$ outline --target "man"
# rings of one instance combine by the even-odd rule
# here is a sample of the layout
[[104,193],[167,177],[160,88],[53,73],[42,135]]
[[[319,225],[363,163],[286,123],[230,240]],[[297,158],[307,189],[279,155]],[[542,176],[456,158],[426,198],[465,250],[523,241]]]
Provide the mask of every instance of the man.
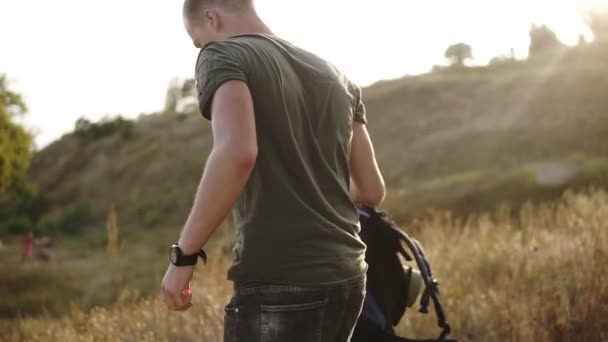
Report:
[[348,341],[360,312],[365,293],[365,246],[358,235],[360,227],[355,203],[377,207],[385,196],[384,183],[375,159],[373,147],[365,127],[366,117],[360,89],[329,63],[275,36],[257,15],[251,0],[185,0],[184,7],[185,28],[196,46],[202,48],[195,68],[200,109],[203,116],[212,121],[213,148],[208,160],[189,216],[177,244],[172,247],[172,261],[162,282],[164,301],[170,310],[187,310],[191,305],[190,284],[198,254],[232,208],[237,235],[233,262],[228,272],[228,279],[234,282],[234,295],[225,309],[224,341],[337,341]]

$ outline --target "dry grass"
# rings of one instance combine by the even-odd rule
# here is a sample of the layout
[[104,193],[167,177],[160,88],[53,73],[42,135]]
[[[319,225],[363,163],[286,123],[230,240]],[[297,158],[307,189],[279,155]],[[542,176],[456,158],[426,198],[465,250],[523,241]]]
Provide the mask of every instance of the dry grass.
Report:
[[[608,193],[600,191],[592,191],[585,194],[568,194],[558,203],[524,207],[516,219],[508,215],[479,215],[460,223],[447,214],[437,214],[413,224],[408,230],[424,244],[436,277],[440,279],[443,301],[455,336],[464,341],[608,341],[608,248]],[[224,280],[228,260],[219,248],[212,259],[216,262],[199,270],[194,291],[196,304],[189,312],[179,314],[167,312],[157,298],[142,299],[126,288],[121,291],[113,305],[84,312],[74,305],[63,318],[39,317],[0,322],[0,341],[221,341],[223,308],[230,294],[230,284]],[[433,337],[437,331],[433,314],[426,316],[416,313],[413,307],[397,329],[407,337]]]
[[[442,294],[452,326],[458,337],[465,341],[604,341],[608,339],[608,279],[604,276],[608,269],[608,193],[595,191],[589,195],[566,194],[561,202],[536,206],[525,206],[516,220],[506,215],[493,217],[481,215],[462,223],[454,222],[449,215],[439,215],[418,224],[420,239],[425,244],[436,275],[443,281]],[[413,314],[400,325],[400,332],[411,335],[428,336],[428,331],[436,331],[433,319]]]
[[[147,299],[143,299],[137,285],[132,288],[125,286],[117,290],[114,304],[103,307],[99,306],[87,311],[73,301],[62,317],[55,317],[49,314],[33,318],[22,318],[0,321],[0,341],[195,341],[221,341],[223,317],[222,303],[227,302],[230,292],[230,287],[223,277],[228,262],[220,248],[209,258],[216,261],[200,269],[196,276],[194,290],[196,292],[195,305],[188,313],[175,314],[166,310],[156,296],[151,296]],[[166,260],[154,260],[161,269],[167,265]],[[156,277],[151,277],[155,283],[161,281]],[[74,272],[74,270],[64,270],[68,272]]]

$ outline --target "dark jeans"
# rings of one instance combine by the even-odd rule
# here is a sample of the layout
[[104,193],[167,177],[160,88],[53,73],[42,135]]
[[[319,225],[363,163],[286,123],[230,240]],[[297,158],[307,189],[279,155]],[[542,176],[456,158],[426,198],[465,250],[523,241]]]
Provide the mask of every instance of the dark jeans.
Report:
[[225,307],[224,330],[224,342],[346,342],[350,340],[356,322],[361,312],[363,302],[365,295],[365,278],[345,285],[324,288],[320,287],[303,287],[284,285],[262,284],[235,284],[233,296],[229,304]]

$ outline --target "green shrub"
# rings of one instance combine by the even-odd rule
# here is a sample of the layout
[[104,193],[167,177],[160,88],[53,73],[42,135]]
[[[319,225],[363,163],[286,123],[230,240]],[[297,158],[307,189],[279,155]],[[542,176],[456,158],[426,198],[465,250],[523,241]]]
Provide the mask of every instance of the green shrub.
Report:
[[88,225],[93,222],[94,217],[93,216],[92,207],[90,201],[81,201],[76,204],[69,210],[58,220],[57,225],[58,229],[62,232],[70,235],[74,235],[82,233],[86,227]]
[[41,194],[32,194],[23,200],[21,209],[24,214],[29,218],[32,223],[37,224],[43,216],[47,213],[50,208],[50,202],[47,197]]
[[143,218],[144,225],[148,227],[153,226],[158,223],[160,214],[154,209],[146,209]]
[[21,235],[25,234],[30,231],[34,231],[34,227],[30,220],[26,217],[20,216],[22,217],[16,217],[10,220],[6,221],[6,225],[10,234]]
[[49,201],[43,196],[38,194],[28,193],[22,195],[8,204],[0,207],[0,233],[23,234],[30,231],[37,232],[42,232],[44,227],[39,227],[38,223],[43,216],[47,213],[50,206]]
[[95,141],[103,138],[117,134],[124,139],[131,139],[134,134],[134,122],[131,120],[125,119],[120,116],[113,119],[105,118],[98,123],[94,123],[84,118],[78,119],[75,125],[74,134],[81,142]]

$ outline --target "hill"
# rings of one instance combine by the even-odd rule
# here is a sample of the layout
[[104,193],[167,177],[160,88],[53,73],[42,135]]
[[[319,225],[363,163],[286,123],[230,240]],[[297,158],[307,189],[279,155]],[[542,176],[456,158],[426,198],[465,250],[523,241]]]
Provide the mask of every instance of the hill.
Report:
[[[578,53],[542,61],[512,62],[481,68],[452,69],[419,76],[381,82],[364,89],[364,98],[368,111],[369,127],[389,189],[389,200],[386,206],[398,217],[418,215],[431,208],[450,209],[462,214],[480,210],[491,210],[506,202],[516,207],[528,199],[557,197],[568,187],[608,184],[608,59],[592,54]],[[54,206],[53,215],[57,216],[84,201],[90,202],[96,220],[101,220],[112,205],[116,205],[121,223],[134,226],[181,225],[186,218],[206,157],[211,147],[210,126],[196,113],[175,115],[159,114],[141,116],[130,135],[114,134],[84,139],[77,134],[67,135],[36,154],[30,172],[38,189],[49,197]]]

